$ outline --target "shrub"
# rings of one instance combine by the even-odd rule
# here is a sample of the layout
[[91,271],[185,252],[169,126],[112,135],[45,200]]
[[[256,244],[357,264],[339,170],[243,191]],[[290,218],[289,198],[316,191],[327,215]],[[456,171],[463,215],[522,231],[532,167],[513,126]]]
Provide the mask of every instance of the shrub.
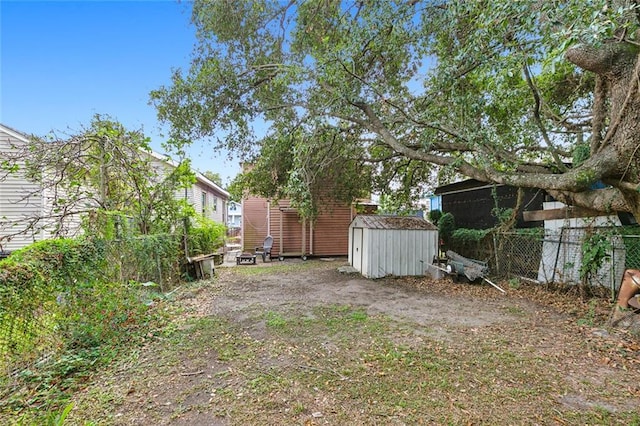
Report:
[[451,238],[452,243],[456,246],[461,245],[477,244],[481,242],[491,231],[491,229],[471,229],[461,228],[455,230],[452,235]]
[[436,225],[438,225],[438,223],[441,217],[442,217],[442,213],[441,210],[435,209],[437,210],[433,210],[429,211],[428,217],[431,222]]
[[452,241],[451,240],[453,233],[455,229],[455,223],[454,216],[450,213],[444,213],[440,218],[438,222],[438,226],[439,232],[440,237],[446,246],[450,246]]
[[189,251],[188,255],[195,255],[212,253],[224,245],[224,241],[226,234],[226,229],[225,225],[214,221],[203,216],[195,216],[195,226],[191,227],[188,232],[189,238]]
[[[97,270],[102,269],[105,259],[105,241],[88,239],[73,239],[65,238],[40,241],[14,252],[7,258],[0,261],[0,267],[3,271],[16,265],[39,272],[30,277],[33,281],[22,283],[31,286],[54,286],[61,287],[85,279],[91,279]],[[3,275],[5,279],[12,279],[10,275]],[[0,284],[4,283],[0,275]]]

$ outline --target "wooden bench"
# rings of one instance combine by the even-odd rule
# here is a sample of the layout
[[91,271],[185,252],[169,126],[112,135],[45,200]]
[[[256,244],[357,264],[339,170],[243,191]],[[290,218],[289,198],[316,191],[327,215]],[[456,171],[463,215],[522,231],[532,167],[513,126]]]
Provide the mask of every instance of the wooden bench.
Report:
[[187,258],[188,263],[193,265],[195,270],[196,278],[200,279],[204,279],[206,274],[208,274],[210,278],[213,278],[215,271],[214,265],[216,256],[220,256],[216,253],[211,253]]

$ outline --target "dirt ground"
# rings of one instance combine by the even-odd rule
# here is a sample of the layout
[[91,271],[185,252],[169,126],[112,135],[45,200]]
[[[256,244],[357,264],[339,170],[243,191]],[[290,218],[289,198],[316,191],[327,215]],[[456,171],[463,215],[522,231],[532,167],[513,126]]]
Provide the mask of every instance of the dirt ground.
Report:
[[[504,294],[487,284],[452,283],[449,279],[413,278],[369,280],[357,275],[337,271],[346,259],[311,260],[300,266],[296,258],[265,268],[261,265],[218,268],[215,279],[175,292],[183,314],[173,325],[177,331],[193,335],[193,344],[171,337],[158,337],[116,368],[113,374],[99,377],[77,397],[70,421],[80,424],[89,419],[99,424],[140,425],[321,424],[438,424],[442,418],[451,424],[570,424],[570,418],[584,419],[580,412],[592,413],[591,421],[602,413],[603,424],[622,424],[629,421],[629,413],[640,408],[640,387],[638,377],[638,340],[625,332],[604,327],[611,305],[606,301],[583,301],[573,295],[550,292],[538,287],[522,284],[516,289],[503,281]],[[254,371],[273,371],[292,365],[297,348],[304,347],[317,358],[321,356],[328,360],[345,343],[330,335],[291,337],[275,349],[276,335],[269,330],[269,312],[291,318],[313,318],[319,307],[348,306],[371,317],[384,318],[394,324],[401,324],[403,332],[393,337],[398,345],[415,348],[431,344],[461,358],[466,350],[475,356],[471,348],[492,341],[518,356],[534,356],[541,371],[550,370],[546,385],[549,390],[535,393],[529,402],[525,396],[505,402],[482,399],[482,376],[451,387],[453,393],[476,392],[470,404],[452,417],[431,417],[423,412],[422,422],[399,414],[376,416],[367,407],[375,402],[361,402],[351,411],[344,396],[320,389],[301,391],[299,381],[293,380],[264,394],[264,400],[281,398],[288,401],[252,417],[242,410],[257,407],[244,401],[236,411],[220,407],[225,403],[233,406],[243,393],[238,383],[245,380],[255,386],[265,375],[254,375]],[[247,349],[262,354],[240,366],[231,360],[242,358],[243,353],[235,348],[232,356],[224,357],[221,349],[209,350],[197,342],[203,332],[197,330],[197,320],[215,318],[236,335],[242,335]],[[510,383],[485,383],[487,395]],[[216,342],[232,338],[222,331],[216,331]],[[548,413],[541,420],[533,418],[540,412]],[[223,395],[222,390],[232,389],[235,395]],[[336,367],[325,366],[324,371],[335,371]],[[300,409],[291,404],[298,397]],[[315,391],[313,398],[304,395]]]

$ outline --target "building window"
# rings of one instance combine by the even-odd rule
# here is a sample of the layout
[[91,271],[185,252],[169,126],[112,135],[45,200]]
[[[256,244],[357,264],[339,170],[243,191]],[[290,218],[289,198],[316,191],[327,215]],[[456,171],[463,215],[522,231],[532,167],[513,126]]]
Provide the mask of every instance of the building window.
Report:
[[206,215],[207,197],[207,196],[206,192],[202,192],[201,196],[202,214],[203,216]]
[[230,211],[236,211],[237,209],[237,204],[233,202],[230,205]]
[[217,210],[217,201],[218,201],[217,197],[214,196],[213,199],[213,203],[212,207],[214,212],[218,211]]

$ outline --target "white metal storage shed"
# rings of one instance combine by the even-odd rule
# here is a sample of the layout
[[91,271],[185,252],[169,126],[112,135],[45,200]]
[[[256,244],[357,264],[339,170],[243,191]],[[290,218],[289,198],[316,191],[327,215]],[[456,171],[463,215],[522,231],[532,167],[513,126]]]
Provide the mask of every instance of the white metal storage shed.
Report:
[[423,276],[438,251],[438,230],[435,225],[419,217],[409,217],[370,215],[359,215],[354,218],[349,227],[349,263],[363,275],[368,278],[378,278],[390,275],[399,276]]

